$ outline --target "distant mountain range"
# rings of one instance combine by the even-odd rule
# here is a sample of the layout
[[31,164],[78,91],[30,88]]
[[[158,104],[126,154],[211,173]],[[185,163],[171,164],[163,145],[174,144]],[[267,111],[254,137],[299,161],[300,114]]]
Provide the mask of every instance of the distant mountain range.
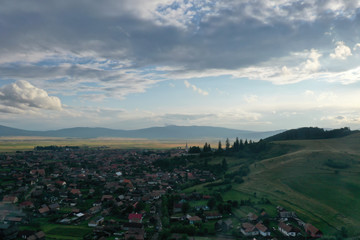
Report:
[[285,131],[286,130],[282,130],[262,132],[239,130],[219,127],[197,126],[177,126],[155,127],[133,130],[118,130],[106,128],[99,128],[79,127],[45,131],[32,131],[7,127],[0,125],[0,137],[9,136],[29,136],[52,137],[81,138],[115,137],[128,138],[164,139],[193,139],[216,138],[221,139],[238,137],[241,139],[248,139],[257,140],[266,138]]

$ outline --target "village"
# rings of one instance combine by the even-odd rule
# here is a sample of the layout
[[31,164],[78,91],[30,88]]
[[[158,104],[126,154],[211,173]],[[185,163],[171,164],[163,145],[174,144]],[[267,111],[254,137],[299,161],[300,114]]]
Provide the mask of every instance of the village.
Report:
[[[272,204],[266,199],[258,199],[259,206],[254,200],[224,199],[221,193],[215,191],[208,193],[183,191],[187,188],[200,184],[211,183],[222,177],[217,173],[198,167],[189,167],[186,160],[189,156],[187,149],[157,150],[127,150],[109,149],[105,147],[94,148],[57,147],[55,148],[36,148],[32,151],[22,151],[0,155],[0,198],[0,239],[26,239],[30,240],[45,239],[177,239],[195,239],[202,236],[214,237],[219,236],[223,239],[301,239],[322,237],[323,233],[314,226],[301,220],[295,212]],[[163,167],[164,162],[173,160],[183,164]],[[260,204],[266,208],[259,208]]]

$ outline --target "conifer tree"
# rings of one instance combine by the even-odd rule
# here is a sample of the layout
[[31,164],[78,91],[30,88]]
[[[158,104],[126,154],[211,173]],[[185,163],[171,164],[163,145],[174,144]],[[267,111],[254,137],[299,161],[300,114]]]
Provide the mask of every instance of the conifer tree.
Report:
[[219,141],[218,146],[218,151],[221,152],[223,150],[222,147],[221,141]]
[[228,137],[226,140],[226,151],[229,151],[230,147],[230,143]]

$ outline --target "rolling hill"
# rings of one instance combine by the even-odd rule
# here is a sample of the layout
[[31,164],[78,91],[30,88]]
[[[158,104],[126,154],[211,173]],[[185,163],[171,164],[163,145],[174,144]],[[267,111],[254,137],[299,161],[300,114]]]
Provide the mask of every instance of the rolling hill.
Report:
[[269,137],[264,140],[268,141],[272,141],[291,140],[301,140],[320,139],[324,139],[337,138],[347,136],[360,131],[351,131],[350,128],[344,127],[344,128],[328,130],[316,127],[302,127],[304,128],[293,129],[285,131]]
[[[243,166],[249,166],[251,172],[244,178],[243,184],[232,180],[230,190],[225,190],[225,185],[209,188],[204,183],[184,190],[188,192],[196,191],[208,194],[216,191],[221,192],[224,201],[232,200],[243,201],[250,199],[255,203],[254,207],[242,207],[234,212],[237,217],[242,218],[246,217],[249,211],[258,211],[263,208],[270,212],[272,216],[276,216],[275,208],[279,205],[296,213],[303,221],[311,223],[323,231],[327,236],[336,234],[344,227],[348,232],[350,236],[360,236],[360,230],[360,133],[355,133],[341,138],[279,141],[272,142],[272,147],[260,157],[256,159],[247,158],[245,154],[239,155],[231,155],[218,157],[214,156],[210,162],[212,164],[219,164],[225,156],[229,165],[228,174],[236,171]],[[258,204],[261,199],[270,199],[271,205]],[[200,157],[198,161],[204,161]]]
[[[285,141],[276,144],[282,144],[300,146],[299,150],[294,151],[281,156],[264,160],[251,166],[251,173],[248,180],[244,184],[236,186],[235,189],[249,193],[257,192],[279,204],[294,210],[303,218],[328,232],[334,232],[344,226],[353,235],[359,235],[360,215],[360,134],[358,133],[345,137],[336,139],[291,141]],[[329,161],[336,164],[330,165]]]

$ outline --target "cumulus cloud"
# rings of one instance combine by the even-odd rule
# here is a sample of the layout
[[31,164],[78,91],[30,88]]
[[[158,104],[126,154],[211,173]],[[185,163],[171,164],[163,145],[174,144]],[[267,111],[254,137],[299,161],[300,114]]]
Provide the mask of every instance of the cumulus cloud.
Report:
[[190,83],[186,80],[185,79],[184,83],[187,88],[190,88],[194,90],[192,91],[194,91],[200,94],[200,95],[207,96],[209,93],[206,91],[197,87],[197,86]]
[[330,57],[334,59],[339,59],[344,60],[348,57],[352,55],[351,50],[348,46],[347,47],[343,41],[340,41],[335,44],[337,45],[333,53],[330,54]]
[[0,88],[0,105],[1,103],[0,111],[5,112],[17,113],[23,110],[34,109],[60,110],[62,109],[61,101],[58,97],[50,96],[48,94],[45,90],[38,88],[34,86],[30,83],[21,79],[20,81],[6,85]]

